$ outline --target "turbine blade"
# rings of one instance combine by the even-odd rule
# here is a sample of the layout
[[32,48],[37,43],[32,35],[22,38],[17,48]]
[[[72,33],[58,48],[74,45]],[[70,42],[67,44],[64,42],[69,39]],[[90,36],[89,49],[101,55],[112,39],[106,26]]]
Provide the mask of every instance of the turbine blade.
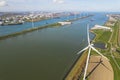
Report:
[[90,41],[89,30],[89,24],[87,24],[87,35],[88,43],[90,46]]
[[88,46],[86,47],[77,53],[78,54],[79,54],[86,50],[87,48],[88,50]]
[[87,60],[86,61],[85,70],[83,78],[83,80],[86,80],[86,76],[87,72],[88,64],[90,57],[91,48],[90,46],[88,53]]
[[107,58],[101,53],[96,49],[95,48],[91,46],[92,49],[96,52],[103,57],[108,60],[108,58]]

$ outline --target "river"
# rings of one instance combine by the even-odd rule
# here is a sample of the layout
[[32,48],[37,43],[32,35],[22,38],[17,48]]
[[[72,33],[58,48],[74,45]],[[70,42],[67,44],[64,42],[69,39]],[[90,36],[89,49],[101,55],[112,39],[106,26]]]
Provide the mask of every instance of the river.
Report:
[[[95,15],[94,16],[87,18],[75,21],[70,25],[66,25],[61,27],[55,28],[47,28],[39,30],[38,30],[25,34],[10,38],[3,40],[0,41],[0,80],[62,80],[64,76],[70,68],[73,63],[78,56],[76,53],[87,45],[86,26],[89,22],[90,26],[90,28],[94,26],[96,24],[103,25],[107,20],[107,18],[104,13],[91,13]],[[7,27],[9,26],[0,27],[0,30],[4,30],[2,31],[4,32],[0,31],[0,35],[4,35],[12,33],[11,32],[11,30],[14,32],[29,28],[30,28],[30,23],[25,23],[24,26],[26,27],[18,28],[16,25]],[[39,22],[35,23],[36,26],[40,26],[45,24],[44,21],[43,22]],[[49,23],[54,22],[58,21],[53,19],[51,22],[48,20],[47,22]],[[94,36],[91,32],[90,37],[92,40]],[[96,19],[93,21],[91,21],[91,19]],[[15,27],[12,29],[11,28]],[[5,30],[6,32],[3,31]],[[9,30],[8,32],[6,31]]]

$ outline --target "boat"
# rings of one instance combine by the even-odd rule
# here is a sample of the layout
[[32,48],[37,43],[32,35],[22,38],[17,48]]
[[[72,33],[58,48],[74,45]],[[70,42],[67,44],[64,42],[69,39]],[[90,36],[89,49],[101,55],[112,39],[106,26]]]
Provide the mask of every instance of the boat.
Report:
[[91,21],[95,21],[96,20],[92,18]]

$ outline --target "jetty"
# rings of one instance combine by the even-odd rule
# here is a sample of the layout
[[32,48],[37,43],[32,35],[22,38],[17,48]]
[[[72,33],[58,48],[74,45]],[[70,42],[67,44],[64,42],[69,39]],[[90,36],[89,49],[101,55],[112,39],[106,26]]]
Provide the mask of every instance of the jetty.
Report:
[[69,21],[65,21],[63,22],[58,22],[59,24],[64,25],[72,24],[73,23]]
[[91,27],[91,30],[95,30],[99,29],[106,30],[110,30],[112,33],[112,28],[104,26],[99,25],[95,25],[92,29]]

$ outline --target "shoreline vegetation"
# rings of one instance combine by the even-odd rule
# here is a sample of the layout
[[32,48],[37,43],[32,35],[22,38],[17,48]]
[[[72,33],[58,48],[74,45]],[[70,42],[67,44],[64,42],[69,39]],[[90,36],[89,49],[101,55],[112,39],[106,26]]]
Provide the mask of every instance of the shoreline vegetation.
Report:
[[[87,15],[89,16],[85,16],[73,19],[69,20],[69,21],[73,22],[74,21],[78,21],[76,20],[87,18],[95,15]],[[66,21],[67,21],[67,20],[66,19]]]
[[25,34],[29,32],[30,32],[41,29],[47,28],[50,27],[48,28],[53,27],[58,27],[62,25],[58,23],[53,23],[55,24],[51,24],[44,26],[31,28],[26,30],[24,30],[20,32],[18,32],[4,36],[0,36],[0,40],[6,39],[12,37],[19,36],[17,35]]
[[[94,35],[95,33],[95,36],[92,42],[94,43],[99,42],[105,43],[107,48],[105,49],[96,48],[102,53],[104,54],[102,55],[104,55],[111,61],[109,61],[113,69],[114,73],[114,80],[119,80],[120,78],[119,73],[120,75],[120,44],[119,46],[120,40],[119,42],[120,38],[120,20],[114,21],[113,21],[109,18],[104,25],[112,28],[113,30],[112,32],[108,31],[100,30],[90,30]],[[84,69],[85,63],[85,59],[86,61],[85,55],[87,56],[86,52],[87,51],[83,52],[76,63],[66,77],[65,80],[82,80],[83,76],[84,75],[80,76],[80,74],[83,74],[82,70]],[[92,55],[94,56],[99,55],[97,54],[93,51],[92,50],[91,55]],[[89,78],[86,79],[89,80]]]
[[[87,57],[87,51],[86,51],[82,53],[81,56],[80,55],[78,61],[76,61],[76,63],[71,70],[71,72],[70,70],[66,77],[65,80],[82,80],[84,72],[83,73],[85,65]],[[91,33],[95,34],[95,36],[93,40],[91,41],[94,42],[95,42],[97,35],[98,34],[93,31],[91,29],[90,32],[93,32]],[[109,20],[105,23],[106,24]]]
[[[100,30],[96,31],[91,31],[97,36],[94,38],[94,42],[100,42],[98,41],[105,43],[107,45],[107,49],[101,50],[103,49],[99,49],[101,53],[102,52],[110,61],[108,62],[110,62],[114,72],[114,80],[119,80],[120,78],[119,73],[120,75],[120,52],[116,50],[120,49],[120,44],[119,46],[120,41],[119,40],[120,32],[119,28],[120,30],[120,20],[113,21],[112,22],[110,18],[106,23],[105,26],[107,26],[111,28],[112,28],[112,32],[108,31],[104,31]],[[94,52],[91,54],[96,55]]]
[[[3,40],[11,37],[15,37],[22,34],[26,34],[26,33],[30,32],[41,29],[54,27],[58,27],[63,26],[61,24],[57,23],[52,23],[54,24],[49,24],[44,26],[36,27],[35,27],[28,29],[18,32],[10,34],[4,36],[0,36],[0,40]],[[74,21],[78,21],[76,20],[87,18],[92,16],[94,15],[90,15],[86,16],[74,19],[68,20],[72,22]],[[65,19],[65,21],[66,21],[66,20]]]

